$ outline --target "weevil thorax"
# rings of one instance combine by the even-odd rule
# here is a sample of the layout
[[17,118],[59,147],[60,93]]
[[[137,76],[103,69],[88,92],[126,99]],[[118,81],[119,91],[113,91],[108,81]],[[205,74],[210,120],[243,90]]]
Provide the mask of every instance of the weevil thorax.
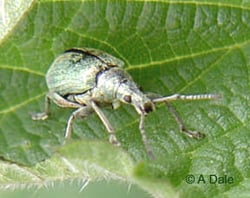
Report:
[[107,71],[103,72],[98,76],[97,91],[94,92],[98,94],[98,95],[101,94],[103,98],[104,98],[106,102],[109,102],[116,106],[120,102],[133,105],[136,110],[139,114],[143,114],[145,115],[150,112],[154,110],[154,105],[152,101],[141,91],[133,80],[131,76],[122,68],[118,67],[113,67],[115,68],[112,68]]

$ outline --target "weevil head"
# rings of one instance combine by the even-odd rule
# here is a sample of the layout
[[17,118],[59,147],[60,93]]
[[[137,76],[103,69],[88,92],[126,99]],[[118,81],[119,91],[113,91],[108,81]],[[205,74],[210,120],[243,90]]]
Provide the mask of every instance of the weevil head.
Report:
[[155,109],[155,107],[153,103],[150,98],[147,97],[137,86],[134,82],[129,80],[125,80],[125,81],[121,83],[117,90],[116,95],[117,99],[118,99],[122,102],[127,104],[131,104],[136,110],[139,114],[147,115],[147,114]]

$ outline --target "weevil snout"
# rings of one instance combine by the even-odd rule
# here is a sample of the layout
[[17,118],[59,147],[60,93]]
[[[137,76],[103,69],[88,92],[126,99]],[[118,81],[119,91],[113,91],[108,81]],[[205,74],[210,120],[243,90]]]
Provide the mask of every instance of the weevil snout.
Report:
[[143,115],[141,114],[146,115],[151,112],[155,110],[155,108],[154,104],[147,96],[140,92],[136,94],[134,94],[132,95],[132,99],[131,103],[139,114],[141,115]]
[[137,112],[141,115],[145,115],[154,110],[155,108],[154,103],[150,100],[152,99],[148,98],[143,92],[142,93],[135,83],[131,80],[125,79],[127,80],[123,80],[116,91],[116,96],[121,102],[133,105]]

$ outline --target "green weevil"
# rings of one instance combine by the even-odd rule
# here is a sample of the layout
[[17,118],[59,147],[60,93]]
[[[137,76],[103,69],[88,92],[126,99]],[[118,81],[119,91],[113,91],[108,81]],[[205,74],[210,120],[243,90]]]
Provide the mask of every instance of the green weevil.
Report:
[[131,104],[140,116],[139,128],[145,148],[150,158],[153,159],[154,157],[152,150],[147,140],[144,128],[144,119],[146,115],[155,109],[155,103],[166,103],[179,125],[181,131],[192,137],[201,138],[202,136],[201,132],[187,130],[174,108],[170,104],[171,101],[179,99],[182,100],[189,100],[212,99],[217,98],[217,95],[211,94],[187,95],[182,95],[176,94],[164,97],[154,94],[146,94],[140,90],[130,75],[123,68],[125,62],[105,52],[95,49],[86,48],[82,49],[78,48],[72,48],[59,55],[54,61],[46,73],[46,81],[49,91],[45,98],[45,112],[33,114],[31,119],[38,120],[43,120],[47,118],[50,112],[49,104],[51,99],[58,106],[66,108],[75,108],[68,120],[65,134],[65,138],[70,138],[72,131],[72,125],[75,118],[83,118],[94,112],[97,114],[109,133],[109,142],[115,145],[119,146],[120,144],[114,133],[115,131],[111,124],[101,109],[103,106],[111,105],[114,109],[119,107],[120,103]]

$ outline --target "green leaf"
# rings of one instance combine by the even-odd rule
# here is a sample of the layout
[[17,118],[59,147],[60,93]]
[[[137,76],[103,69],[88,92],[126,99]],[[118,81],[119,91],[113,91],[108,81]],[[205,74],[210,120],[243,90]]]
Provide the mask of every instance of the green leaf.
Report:
[[[8,31],[0,31],[0,154],[2,160],[0,164],[0,187],[11,188],[48,184],[59,180],[76,179],[80,180],[117,179],[131,183],[136,183],[155,197],[193,197],[194,193],[198,197],[244,197],[249,194],[250,176],[250,113],[249,107],[250,85],[249,81],[250,57],[250,1],[171,1],[57,1],[48,0],[44,1],[19,1],[22,5],[20,10],[16,11],[4,1],[0,21],[0,27],[8,27]],[[178,126],[164,105],[157,106],[157,110],[147,116],[145,130],[154,153],[158,158],[154,161],[149,161],[138,129],[139,116],[131,106],[124,105],[116,111],[105,107],[104,112],[116,129],[118,139],[122,144],[120,149],[108,144],[108,134],[96,115],[92,115],[83,120],[78,120],[74,123],[72,142],[63,146],[65,126],[71,111],[52,105],[52,114],[46,121],[32,121],[30,113],[44,110],[44,97],[47,91],[44,75],[55,57],[66,49],[74,47],[88,47],[100,49],[122,59],[126,64],[125,68],[146,92],[155,92],[162,95],[170,95],[176,93],[188,94],[207,93],[214,93],[222,95],[222,99],[214,101],[203,101],[177,102],[173,103],[189,128],[199,130],[206,134],[206,138],[202,140],[194,140],[178,132]],[[213,184],[217,176],[217,184]],[[188,184],[194,179],[194,184]],[[13,5],[18,1],[12,1]]]

